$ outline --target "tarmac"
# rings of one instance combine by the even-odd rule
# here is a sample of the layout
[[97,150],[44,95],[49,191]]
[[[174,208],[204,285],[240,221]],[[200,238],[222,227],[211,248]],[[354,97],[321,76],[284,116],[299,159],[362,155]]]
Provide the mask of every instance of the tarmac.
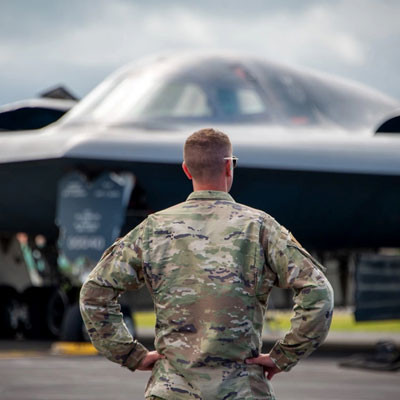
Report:
[[[25,349],[20,349],[18,353],[0,351],[0,400],[143,400],[145,387],[151,373],[139,371],[134,373],[111,362],[100,356],[79,356],[55,355],[51,350],[51,345],[42,343],[41,348],[37,348],[34,354],[25,343]],[[312,357],[303,361],[290,372],[276,375],[272,382],[278,400],[363,400],[398,399],[400,390],[400,372],[382,372],[343,368],[339,366],[340,358],[334,357]],[[37,347],[38,343],[30,343],[31,347]]]

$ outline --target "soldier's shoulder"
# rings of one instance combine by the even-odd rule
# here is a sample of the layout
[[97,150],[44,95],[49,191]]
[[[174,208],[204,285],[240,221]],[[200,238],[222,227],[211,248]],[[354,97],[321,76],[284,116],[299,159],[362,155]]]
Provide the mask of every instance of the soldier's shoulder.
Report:
[[237,207],[239,209],[244,213],[246,213],[248,216],[253,217],[260,220],[265,223],[276,223],[276,220],[271,215],[264,211],[259,209],[254,208],[244,204],[238,203],[234,203]]
[[179,210],[183,208],[187,202],[182,202],[180,203],[179,203],[169,207],[150,214],[148,215],[147,220],[151,220],[150,221],[166,217],[173,215],[176,215],[179,211]]

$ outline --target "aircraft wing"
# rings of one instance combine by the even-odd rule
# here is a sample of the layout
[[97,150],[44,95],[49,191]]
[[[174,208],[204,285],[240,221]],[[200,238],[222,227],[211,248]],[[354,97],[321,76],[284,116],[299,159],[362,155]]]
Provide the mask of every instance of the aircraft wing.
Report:
[[[244,168],[255,168],[281,170],[296,170],[330,172],[400,175],[400,136],[391,134],[376,136],[332,134],[302,131],[286,133],[280,128],[275,129],[244,127],[221,127],[231,138],[235,153],[240,159],[240,166]],[[154,131],[115,129],[102,129],[97,132],[81,130],[58,130],[54,128],[37,133],[26,132],[0,135],[0,164],[39,160],[68,158],[69,159],[88,159],[133,162],[178,164],[182,162],[183,144],[187,136],[197,128],[192,127],[175,132],[167,131]]]

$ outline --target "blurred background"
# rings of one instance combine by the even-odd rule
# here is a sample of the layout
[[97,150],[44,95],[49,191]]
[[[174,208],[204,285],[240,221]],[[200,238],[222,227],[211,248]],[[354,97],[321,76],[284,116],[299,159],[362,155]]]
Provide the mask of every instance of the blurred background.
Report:
[[2,85],[0,105],[30,97],[58,83],[64,84],[78,97],[82,97],[114,70],[126,63],[144,56],[168,50],[197,49],[235,50],[261,56],[273,61],[309,67],[357,80],[398,98],[400,97],[399,54],[400,29],[397,18],[400,11],[400,4],[395,0],[336,0],[280,1],[254,0],[246,2],[222,0],[218,2],[205,0],[201,2],[181,0],[164,1],[150,0],[145,2],[129,0],[70,1],[66,4],[60,1],[38,0],[33,2],[20,0],[12,1],[3,0],[1,4],[0,27],[1,62],[0,67]]
[[[347,367],[393,372],[400,368],[400,202],[399,136],[400,92],[400,24],[400,2],[393,0],[224,1],[158,0],[137,1],[129,0],[13,1],[1,0],[0,6],[0,172],[2,197],[0,204],[0,319],[1,325],[0,368],[5,368],[1,361],[69,355],[93,355],[94,349],[83,344],[89,340],[76,306],[80,285],[103,250],[118,236],[131,228],[149,213],[173,203],[191,190],[176,170],[181,148],[162,142],[148,157],[159,155],[168,183],[178,175],[174,196],[164,198],[145,185],[154,175],[132,159],[106,156],[98,141],[75,150],[70,141],[64,153],[51,153],[62,148],[51,137],[66,137],[73,132],[76,144],[95,132],[83,130],[82,115],[89,112],[96,116],[96,101],[79,102],[94,88],[117,69],[129,63],[163,54],[171,58],[183,51],[240,55],[241,61],[257,57],[305,71],[316,70],[328,80],[331,74],[355,81],[381,92],[368,92],[367,98],[382,101],[384,112],[353,141],[348,142],[349,128],[341,126],[338,141],[332,139],[325,147],[339,149],[337,154],[324,153],[324,138],[300,115],[290,115],[290,123],[312,130],[314,136],[304,139],[317,156],[315,165],[295,169],[294,177],[276,166],[251,163],[258,157],[251,140],[237,139],[243,170],[238,172],[235,198],[261,208],[255,196],[246,198],[242,192],[255,193],[260,182],[274,182],[277,170],[285,185],[270,187],[284,194],[286,207],[290,196],[295,199],[290,212],[282,208],[280,198],[273,200],[267,211],[283,222],[327,269],[327,275],[335,290],[335,314],[331,332],[324,349],[328,365],[337,364],[339,356],[363,353],[344,362]],[[145,289],[122,298],[122,312],[131,331],[151,346],[155,320],[149,295]],[[292,302],[290,292],[275,290],[265,324],[264,340],[267,348],[289,328]],[[135,131],[140,137],[141,129],[179,131],[176,142],[183,143],[185,135],[213,120],[171,121],[161,120],[135,124]],[[341,176],[338,168],[319,170],[317,166],[337,157],[344,168],[348,159],[338,157],[341,148],[358,155]],[[304,192],[316,189],[324,200],[326,211],[319,211],[317,201],[302,209],[298,199],[307,202],[299,188],[304,185]],[[103,189],[111,185],[116,195],[114,203],[103,199],[95,207],[90,182]],[[71,110],[59,123],[38,131],[42,138],[32,136],[32,141],[14,130],[43,128]],[[367,391],[357,397],[358,385],[354,381],[349,391],[332,398],[379,398]],[[27,398],[5,381],[0,382],[10,399]],[[373,138],[380,123],[387,120],[391,123],[388,137]],[[86,193],[83,202],[69,199],[72,186]],[[86,242],[71,250],[70,245],[86,229]],[[243,61],[244,69],[234,69],[235,79],[247,78],[248,68]],[[395,379],[385,380],[389,398],[396,388]],[[337,374],[338,386],[344,376],[342,370],[331,369],[326,375]],[[294,85],[287,92],[297,101],[300,96]],[[36,389],[40,398],[50,383],[45,382]],[[297,139],[293,139],[293,146],[284,157],[296,153]],[[97,155],[84,153],[88,147],[100,149]],[[40,117],[31,118],[31,109],[42,110]],[[256,132],[261,147],[271,145]],[[336,212],[347,217],[335,226]],[[357,118],[370,122],[370,110]],[[113,219],[105,218],[110,207],[116,210]],[[319,221],[313,226],[308,218],[313,212]],[[254,180],[254,189],[239,185]],[[233,126],[240,131],[241,127],[231,120],[225,126]],[[367,376],[359,375],[360,380],[368,388]],[[15,375],[19,374],[20,364],[14,363]],[[321,388],[315,388],[315,398],[321,395]],[[116,140],[125,140],[116,129]],[[306,174],[316,166],[313,178]],[[73,126],[80,124],[81,131],[73,131]],[[63,162],[44,162],[58,158]],[[348,244],[338,239],[349,237]],[[98,96],[108,95],[105,89]],[[309,233],[315,226],[317,234]],[[266,169],[274,172],[261,174]]]

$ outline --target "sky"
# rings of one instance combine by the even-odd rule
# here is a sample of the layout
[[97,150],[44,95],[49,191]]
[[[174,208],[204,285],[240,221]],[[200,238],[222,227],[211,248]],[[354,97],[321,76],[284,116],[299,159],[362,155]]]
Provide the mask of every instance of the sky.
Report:
[[33,97],[48,88],[62,84],[81,98],[118,67],[145,56],[164,51],[195,50],[225,50],[254,55],[292,66],[303,66],[356,80],[400,99],[400,1],[396,0],[218,0],[50,0],[0,0],[0,104]]

